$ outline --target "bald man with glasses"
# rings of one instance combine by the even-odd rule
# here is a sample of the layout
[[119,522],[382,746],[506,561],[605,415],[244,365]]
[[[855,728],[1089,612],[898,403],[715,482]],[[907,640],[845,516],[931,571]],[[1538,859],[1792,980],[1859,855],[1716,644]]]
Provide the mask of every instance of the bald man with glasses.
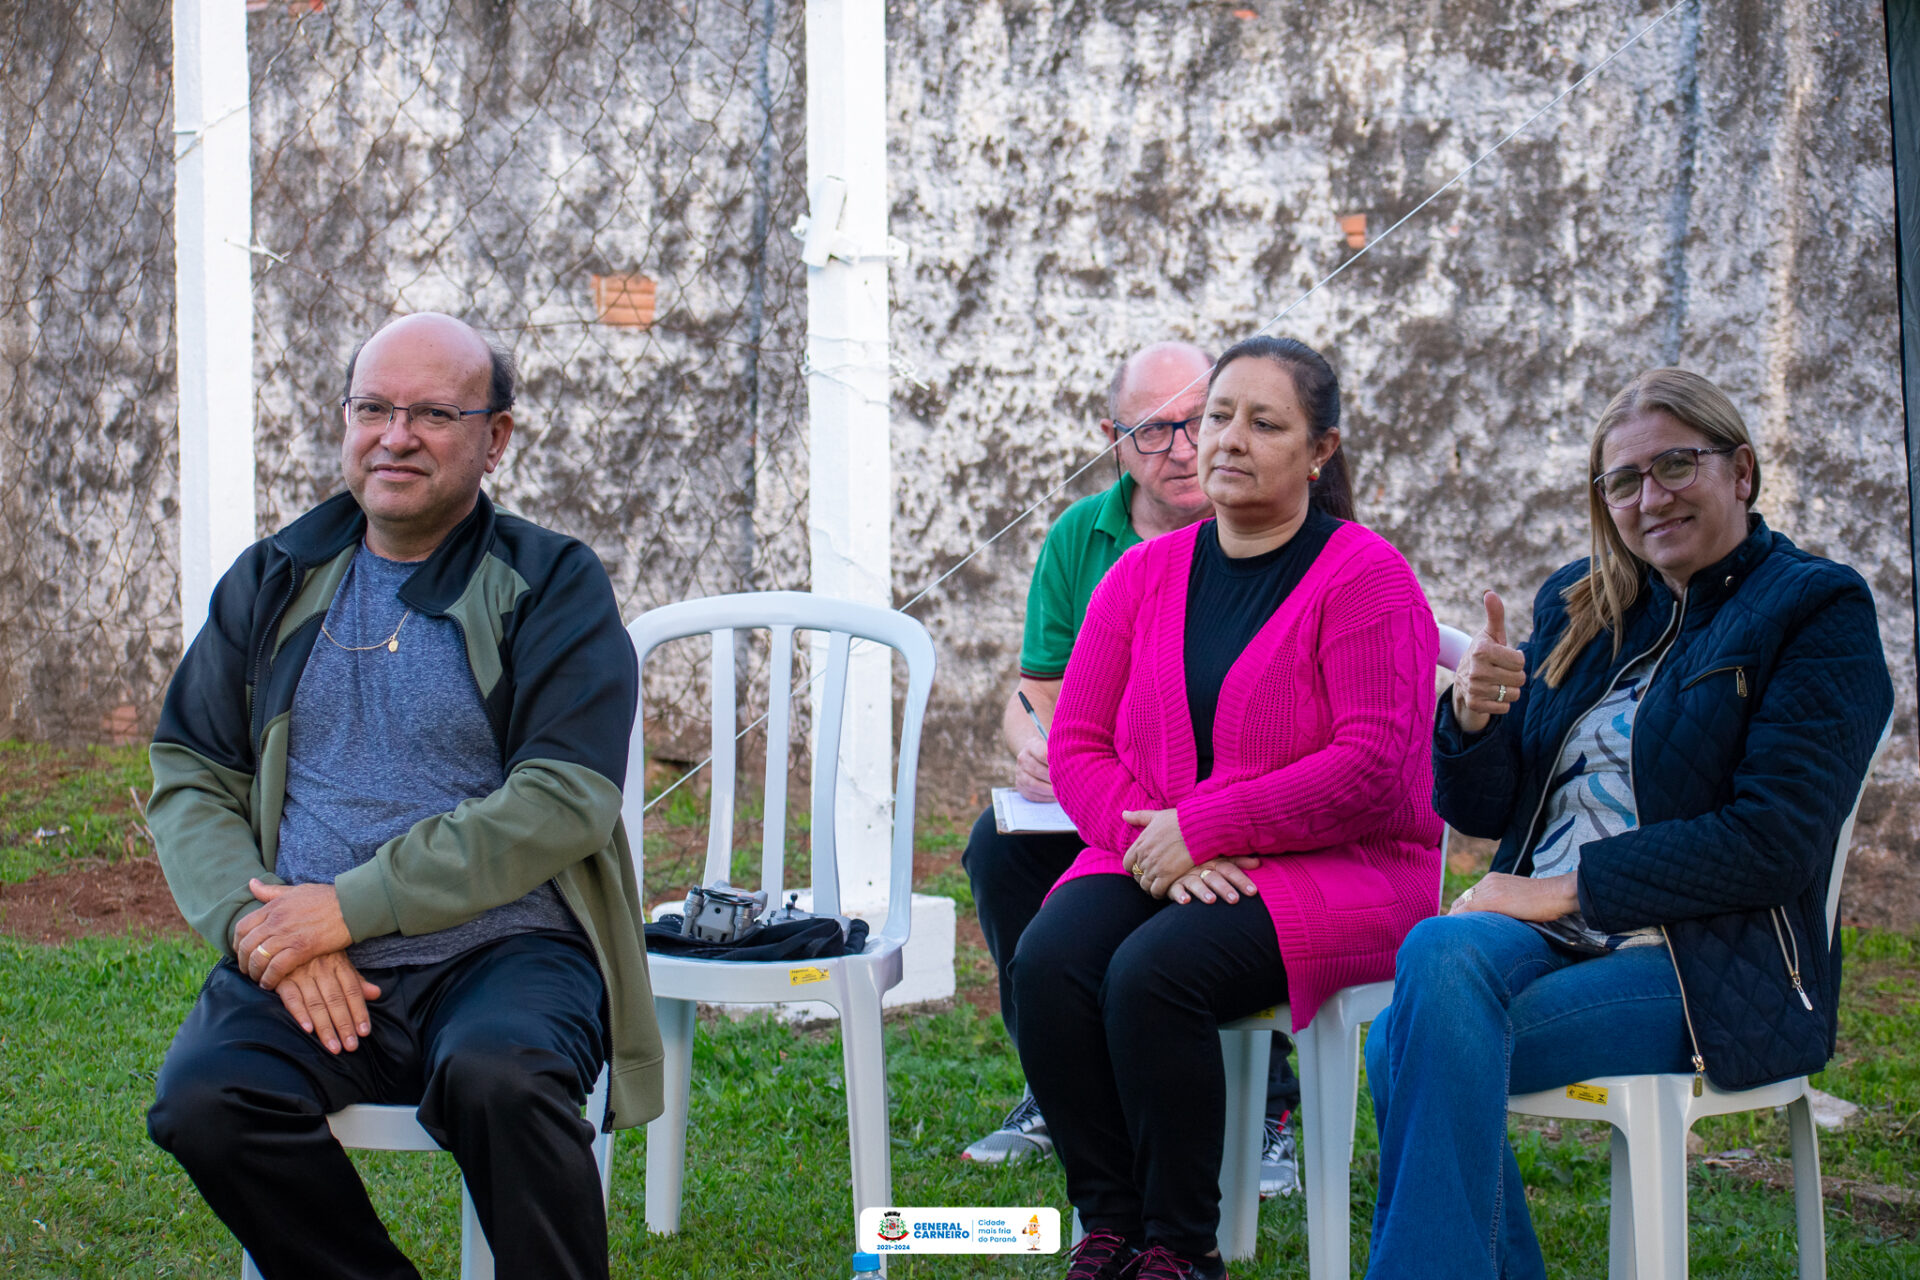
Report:
[[326,1116],[356,1102],[415,1105],[421,1126],[456,1157],[501,1276],[607,1277],[607,1219],[583,1101],[608,1063],[610,1127],[638,1126],[661,1111],[660,1044],[640,941],[637,885],[619,813],[638,672],[605,569],[590,547],[496,509],[481,489],[512,438],[512,360],[454,317],[424,313],[392,322],[353,353],[339,404],[343,491],[247,550],[216,586],[207,621],[172,678],[151,753],[155,789],[147,816],[181,913],[222,953],[160,1068],[148,1131],[177,1160],[265,1277],[417,1277],[374,1211]]

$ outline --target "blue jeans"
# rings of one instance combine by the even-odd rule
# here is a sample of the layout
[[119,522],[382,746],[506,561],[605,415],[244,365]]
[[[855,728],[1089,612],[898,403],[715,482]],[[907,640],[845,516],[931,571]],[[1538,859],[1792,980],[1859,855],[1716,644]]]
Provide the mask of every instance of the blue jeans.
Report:
[[1397,955],[1394,1000],[1368,1034],[1366,1058],[1380,1147],[1380,1173],[1368,1276],[1531,1280],[1546,1274],[1507,1134],[1507,1095],[1558,1087],[1596,1076],[1689,1071],[1691,1056],[1677,979],[1666,947],[1636,947],[1585,959],[1557,950],[1527,924],[1491,912],[1423,920],[1408,936]]

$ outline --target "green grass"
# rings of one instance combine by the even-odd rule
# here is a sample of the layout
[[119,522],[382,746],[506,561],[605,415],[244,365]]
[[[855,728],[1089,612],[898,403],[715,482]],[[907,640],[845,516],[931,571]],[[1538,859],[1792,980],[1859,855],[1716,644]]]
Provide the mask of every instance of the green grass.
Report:
[[[177,1167],[144,1137],[153,1076],[213,957],[199,940],[179,936],[33,945],[0,939],[0,1273],[10,1277],[234,1276],[238,1251]],[[651,1238],[644,1229],[644,1134],[625,1132],[616,1143],[611,1233],[615,1277],[838,1277],[847,1273],[851,1231],[841,1055],[834,1031],[799,1031],[762,1019],[702,1022],[696,1048],[686,1196],[680,1235]],[[999,1021],[963,1002],[951,1010],[896,1019],[887,1027],[896,1202],[906,1206],[1049,1205],[1068,1210],[1056,1165],[985,1169],[960,1163],[957,1150],[995,1125],[1020,1089],[1020,1070]],[[1816,1084],[1867,1105],[1852,1128],[1822,1135],[1823,1170],[1831,1185],[1915,1187],[1920,1178],[1920,934],[1850,933],[1840,1053]],[[1605,1274],[1609,1175],[1604,1132],[1530,1125],[1516,1129],[1516,1150],[1552,1276]],[[1790,1194],[1696,1163],[1691,1176],[1692,1267],[1696,1277],[1792,1275],[1795,1237]],[[394,1236],[428,1276],[457,1275],[459,1183],[450,1158],[364,1152],[355,1157]],[[23,749],[0,746],[7,787],[0,832],[54,823],[113,833],[112,794],[142,768],[137,750],[100,753],[97,768],[72,754],[48,757],[56,775],[37,791],[20,782]],[[1920,1213],[1873,1208],[1865,1199],[1828,1204],[1829,1271],[1837,1278],[1920,1275]],[[1237,1280],[1305,1274],[1306,1240],[1300,1199],[1263,1205],[1258,1259],[1232,1267]],[[891,1274],[908,1277],[1059,1275],[1061,1261],[950,1255],[895,1259]],[[1363,1086],[1351,1186],[1354,1270],[1362,1269],[1378,1172],[1369,1099]],[[1740,1146],[1783,1161],[1787,1134],[1776,1116],[1709,1120],[1698,1127],[1711,1153]],[[952,854],[965,840],[964,824],[923,822],[921,847],[939,871],[924,887],[972,903]],[[649,840],[703,846],[704,795],[694,791],[649,826]],[[98,835],[91,851],[28,845],[39,868],[76,856],[113,856]],[[963,987],[993,980],[971,947],[958,962]],[[1472,877],[1449,877],[1450,893]]]
[[[0,1273],[21,1277],[232,1276],[237,1251],[170,1159],[146,1142],[143,1120],[155,1070],[212,957],[197,940],[88,940],[55,947],[0,942],[0,1249]],[[618,1277],[838,1276],[845,1269],[850,1235],[841,1061],[835,1033],[795,1031],[764,1019],[702,1024],[696,1050],[687,1193],[681,1235],[650,1239],[643,1228],[643,1136],[627,1132],[617,1141],[612,1237]],[[1019,1089],[1019,1070],[998,1022],[963,1004],[949,1011],[897,1020],[888,1027],[896,1199],[906,1205],[1066,1205],[1060,1175],[1051,1164],[992,1170],[964,1166],[953,1153],[994,1124]],[[1523,1130],[1516,1147],[1553,1275],[1604,1274],[1608,1171],[1603,1138]],[[1695,1275],[1790,1275],[1793,1237],[1790,1196],[1707,1170],[1694,1174],[1692,1218]],[[377,1206],[428,1276],[457,1271],[458,1186],[450,1159],[412,1155],[359,1156]],[[1829,1250],[1835,1277],[1900,1277],[1920,1270],[1920,1246],[1829,1207]],[[1295,1199],[1263,1205],[1259,1259],[1233,1269],[1237,1277],[1299,1276],[1306,1265],[1302,1205]],[[1911,1167],[1914,1139],[1889,1141],[1828,1134],[1822,1148],[1830,1175]],[[1060,1264],[944,1255],[896,1261],[894,1274],[929,1277],[1055,1273]],[[1362,1266],[1377,1167],[1364,1088],[1352,1186],[1355,1268]],[[1896,1097],[1920,1084],[1908,1040],[1900,1052],[1871,1058]],[[1873,1023],[1869,1029],[1897,1047],[1902,1025]],[[1914,938],[1862,944],[1915,949]]]
[[132,795],[136,789],[143,805],[152,787],[145,746],[67,748],[0,740],[0,882],[21,882],[42,871],[60,869],[85,859],[111,860],[150,849]]

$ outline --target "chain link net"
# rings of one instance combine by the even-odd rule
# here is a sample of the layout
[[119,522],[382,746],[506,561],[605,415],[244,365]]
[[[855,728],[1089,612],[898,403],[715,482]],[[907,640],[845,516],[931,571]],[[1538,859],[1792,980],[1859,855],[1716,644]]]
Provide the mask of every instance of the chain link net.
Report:
[[[805,282],[789,227],[804,210],[803,7],[760,0],[569,0],[517,6],[500,0],[249,0],[258,531],[270,533],[340,487],[338,404],[352,347],[396,315],[439,309],[470,319],[514,355],[522,376],[514,442],[489,488],[501,506],[586,540],[606,562],[625,616],[686,596],[806,584]],[[0,463],[0,508],[12,533],[0,555],[0,679],[12,734],[57,739],[133,738],[150,727],[179,648],[174,347],[171,6],[163,0],[85,0],[71,8],[0,3],[7,15],[0,171],[0,385],[7,441]],[[705,704],[699,656],[683,645],[650,669],[649,710]],[[656,736],[664,759],[699,759],[703,743],[663,720]]]
[[[251,20],[261,531],[273,529],[337,488],[340,374],[352,345],[397,314],[441,309],[476,321],[515,355],[522,377],[515,442],[491,487],[503,506],[589,542],[608,564],[625,616],[677,599],[805,582],[804,285],[789,227],[804,208],[803,9],[756,0],[602,0],[515,6],[483,0],[337,0],[322,7],[271,5]],[[667,653],[650,681],[649,709],[701,704],[698,669],[689,656]],[[660,725],[670,756],[698,758],[673,724]]]
[[0,544],[0,686],[8,735],[87,741],[136,736],[179,652],[175,517],[173,264],[169,9],[163,4],[49,6],[0,3],[0,518],[9,534]]

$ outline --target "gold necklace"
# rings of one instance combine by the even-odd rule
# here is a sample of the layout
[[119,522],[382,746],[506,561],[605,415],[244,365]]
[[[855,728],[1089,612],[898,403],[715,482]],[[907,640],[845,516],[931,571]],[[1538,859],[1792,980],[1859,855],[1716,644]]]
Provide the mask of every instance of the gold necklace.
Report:
[[341,643],[328,632],[323,620],[321,628],[323,635],[338,648],[350,652],[362,652],[385,648],[390,654],[398,651],[398,635],[405,622],[410,616],[412,611],[409,607],[397,624],[390,636],[374,645],[364,646],[347,646]]

